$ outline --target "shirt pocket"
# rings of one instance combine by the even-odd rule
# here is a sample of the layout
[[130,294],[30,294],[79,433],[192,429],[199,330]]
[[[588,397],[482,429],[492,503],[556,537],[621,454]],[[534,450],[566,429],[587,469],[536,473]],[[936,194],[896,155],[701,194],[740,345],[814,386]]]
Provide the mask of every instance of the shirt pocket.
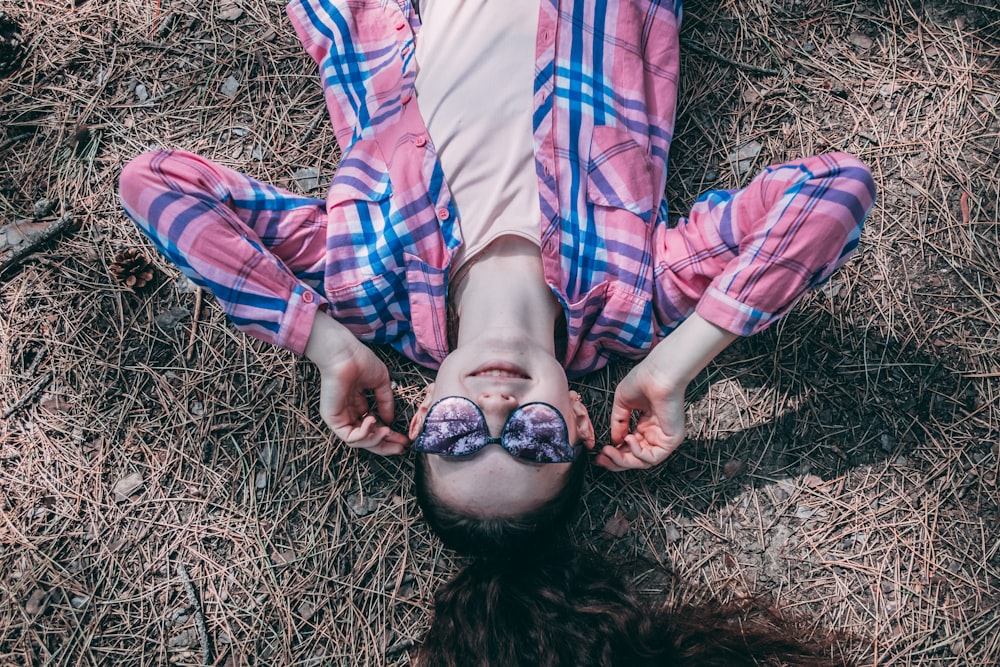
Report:
[[627,211],[642,219],[645,224],[650,222],[654,206],[653,188],[650,161],[646,151],[625,131],[613,126],[594,126],[588,165],[588,182],[587,191],[588,201],[594,205]]
[[384,344],[396,339],[402,330],[406,328],[409,316],[405,294],[402,270],[373,276],[358,283],[329,289],[326,297],[328,304],[327,313],[352,332],[360,341],[376,344]]

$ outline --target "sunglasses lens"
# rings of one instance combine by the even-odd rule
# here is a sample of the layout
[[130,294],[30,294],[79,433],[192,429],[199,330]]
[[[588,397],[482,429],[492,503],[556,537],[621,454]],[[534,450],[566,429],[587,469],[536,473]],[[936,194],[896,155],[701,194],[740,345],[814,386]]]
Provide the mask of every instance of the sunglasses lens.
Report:
[[505,427],[503,436],[506,449],[513,455],[521,459],[541,463],[571,462],[574,458],[575,450],[569,442],[567,427],[561,414],[553,407],[546,404],[535,403],[524,405],[512,414]]
[[485,427],[481,414],[475,405],[469,400],[458,397],[448,397],[432,406],[425,419],[424,426],[415,444],[416,451],[447,456],[463,456],[477,451],[484,443]]

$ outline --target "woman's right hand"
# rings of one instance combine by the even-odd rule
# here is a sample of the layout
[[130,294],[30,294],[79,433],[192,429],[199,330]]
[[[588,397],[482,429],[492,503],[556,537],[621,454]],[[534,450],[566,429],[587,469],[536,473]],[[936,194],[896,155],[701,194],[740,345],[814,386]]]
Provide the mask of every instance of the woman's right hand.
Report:
[[[407,435],[393,431],[389,426],[394,417],[394,402],[388,370],[382,361],[341,324],[322,312],[317,311],[304,354],[317,366],[321,376],[320,413],[324,421],[333,431],[335,435],[352,447],[364,449],[383,455],[402,455],[408,440]],[[373,393],[375,404],[374,415],[369,406],[368,391]]]

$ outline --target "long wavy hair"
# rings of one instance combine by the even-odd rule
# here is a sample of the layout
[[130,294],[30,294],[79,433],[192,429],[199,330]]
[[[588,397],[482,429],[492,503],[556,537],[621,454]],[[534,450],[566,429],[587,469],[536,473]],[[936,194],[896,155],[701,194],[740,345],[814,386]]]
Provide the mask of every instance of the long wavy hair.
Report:
[[436,593],[432,624],[414,658],[418,667],[659,667],[682,665],[694,667],[847,667],[850,663],[837,653],[841,637],[832,633],[817,638],[802,620],[783,616],[763,599],[750,599],[734,605],[713,601],[673,608],[639,596],[620,574],[620,564],[574,546],[567,525],[581,494],[587,462],[586,456],[570,470],[565,487],[549,502],[522,517],[483,519],[465,515],[441,503],[433,493],[423,457],[418,455],[415,468],[415,492],[426,520],[447,546],[471,557],[467,566]]

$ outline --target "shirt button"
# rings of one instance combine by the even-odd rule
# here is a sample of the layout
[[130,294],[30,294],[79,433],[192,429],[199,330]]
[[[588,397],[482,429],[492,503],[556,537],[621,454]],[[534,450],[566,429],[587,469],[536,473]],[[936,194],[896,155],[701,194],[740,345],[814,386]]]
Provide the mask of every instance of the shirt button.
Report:
[[411,94],[407,94],[403,96],[401,100],[401,104],[404,105],[408,104],[412,99],[412,95]]
[[427,143],[427,139],[423,136],[419,136],[415,139],[414,143],[416,147],[420,148],[424,147]]
[[543,30],[541,33],[541,37],[543,42],[548,42],[550,37],[550,32],[547,30]]
[[397,31],[401,31],[405,29],[407,27],[407,23],[403,20],[399,20],[395,25],[395,27]]
[[447,208],[442,207],[438,209],[437,214],[438,218],[442,221],[446,221],[450,218],[450,214]]
[[312,292],[310,292],[306,291],[305,293],[304,291],[302,298],[305,303],[311,303],[314,301],[314,297]]
[[411,48],[409,44],[402,48],[401,52],[403,56],[407,56],[411,53]]

